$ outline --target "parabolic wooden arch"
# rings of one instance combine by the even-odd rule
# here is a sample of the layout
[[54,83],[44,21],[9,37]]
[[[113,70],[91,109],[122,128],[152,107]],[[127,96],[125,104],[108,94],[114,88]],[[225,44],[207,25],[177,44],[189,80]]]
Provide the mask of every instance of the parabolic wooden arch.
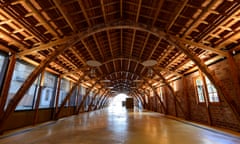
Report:
[[[20,88],[13,98],[11,102],[8,104],[7,108],[1,116],[0,118],[2,126],[6,120],[15,109],[17,105],[20,101],[28,89],[30,85],[34,82],[37,77],[48,65],[51,62],[59,55],[69,48],[73,46],[80,41],[96,33],[113,29],[132,29],[146,32],[165,40],[170,44],[176,47],[190,58],[198,67],[209,79],[214,85],[222,97],[226,101],[237,118],[240,120],[240,113],[239,111],[232,102],[232,101],[224,86],[220,80],[215,76],[198,56],[193,54],[191,50],[184,45],[184,41],[175,36],[170,35],[155,27],[150,26],[130,21],[119,21],[107,24],[102,24],[94,26],[83,32],[81,32],[65,39],[67,43],[60,46],[51,54],[37,66],[26,80],[24,84]],[[229,55],[224,52],[220,50],[216,50],[210,47],[203,46],[199,48],[210,50],[213,52],[224,56],[229,57]],[[59,44],[58,42],[55,46]],[[51,45],[50,43],[47,45]]]

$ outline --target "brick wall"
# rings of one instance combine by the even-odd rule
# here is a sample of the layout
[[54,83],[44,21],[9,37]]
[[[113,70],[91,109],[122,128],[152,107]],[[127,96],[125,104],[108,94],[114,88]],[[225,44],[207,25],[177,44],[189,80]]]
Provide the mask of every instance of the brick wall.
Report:
[[[185,113],[188,114],[188,119],[191,121],[199,122],[204,124],[208,124],[208,116],[206,106],[205,104],[197,104],[197,96],[195,91],[193,78],[199,75],[198,71],[193,73],[186,76],[185,77],[186,82],[184,86],[183,78],[176,81],[177,85],[177,91],[175,91],[175,94],[178,98]],[[236,131],[240,131],[240,122],[238,121],[228,105],[220,94],[220,103],[216,104],[211,103],[209,109],[213,126],[228,128]],[[223,84],[230,96],[231,96],[238,106],[240,106],[240,96],[236,95],[236,94],[232,80],[231,71],[229,67],[227,59],[222,61],[217,63],[210,66],[209,65],[209,69],[213,71],[216,76]],[[165,87],[164,97],[166,101],[168,110],[167,108],[168,115],[172,115],[175,116],[174,100],[167,88]],[[178,105],[177,104],[177,109],[178,117],[185,118]],[[238,66],[240,67],[240,54],[234,57],[234,58]]]

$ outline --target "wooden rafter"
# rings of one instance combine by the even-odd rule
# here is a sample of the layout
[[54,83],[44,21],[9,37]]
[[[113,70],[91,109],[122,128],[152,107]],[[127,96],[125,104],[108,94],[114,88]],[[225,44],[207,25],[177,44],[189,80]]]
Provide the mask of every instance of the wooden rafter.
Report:
[[92,25],[89,18],[87,13],[84,7],[84,5],[82,1],[83,0],[78,0],[79,5],[87,22],[89,26],[93,26]]
[[100,54],[104,60],[104,56],[101,48],[98,42],[96,35],[93,35],[93,37],[99,52],[100,52]]
[[139,0],[137,13],[136,16],[136,22],[138,22],[141,8],[142,2],[142,0]]
[[195,20],[188,28],[184,33],[184,37],[183,35],[184,38],[188,36],[188,34],[192,31],[190,30],[194,30],[192,29],[196,27],[201,23],[201,19],[206,16],[210,13],[212,12],[212,8],[217,7],[220,3],[221,5],[222,0],[212,0],[208,6],[203,9],[201,13]]
[[59,37],[59,35],[53,27],[53,26],[49,24],[42,14],[39,13],[39,12],[33,5],[29,0],[24,0],[26,1],[23,1],[32,11],[41,23],[44,24],[45,28],[46,26],[48,31],[49,30],[51,34],[55,35],[53,36],[55,37]]
[[168,22],[168,25],[166,27],[166,31],[170,31],[169,30],[173,25],[182,11],[188,2],[188,0],[181,0],[179,3],[178,7],[176,8],[173,14],[174,15],[171,19],[169,24]]
[[14,111],[17,105],[20,101],[26,92],[35,80],[40,73],[44,71],[44,70],[48,65],[51,62],[60,54],[66,50],[67,48],[71,47],[79,41],[73,41],[67,45],[65,45],[60,48],[56,50],[48,57],[43,61],[42,61],[40,65],[34,69],[32,73],[31,73],[23,84],[19,89],[13,98],[8,105],[3,115],[0,119],[0,131],[2,130],[3,126],[8,118]]
[[108,29],[107,33],[107,37],[108,41],[111,54],[112,57],[114,57],[112,45],[111,40],[110,33]]
[[18,57],[20,57],[31,54],[44,50],[46,50],[52,47],[56,47],[55,46],[67,43],[67,42],[72,40],[73,39],[77,37],[75,36],[71,36],[69,37],[65,37],[61,39],[59,39],[55,41],[51,41],[45,44],[41,44],[40,46],[31,48],[32,49],[27,49],[22,51],[18,53],[17,54]]
[[72,22],[72,21],[68,15],[68,14],[65,9],[62,8],[60,2],[57,0],[53,0],[53,1],[60,12],[61,13],[68,24],[74,32],[77,32],[77,28],[76,27]]
[[152,56],[156,50],[159,45],[161,41],[161,38],[159,38],[159,39],[155,45],[151,53],[148,58],[149,59],[151,59]]
[[107,22],[106,18],[106,14],[104,5],[104,1],[103,0],[99,1],[101,2],[101,7],[104,19],[105,24]]
[[146,38],[145,39],[144,44],[141,50],[141,52],[139,58],[141,58],[143,54],[144,50],[145,49],[148,42],[149,36],[150,38],[150,33],[148,33]]
[[163,5],[164,1],[165,0],[160,0],[158,6],[157,5],[157,10],[154,16],[152,24],[153,26],[155,24],[160,13],[160,11]]

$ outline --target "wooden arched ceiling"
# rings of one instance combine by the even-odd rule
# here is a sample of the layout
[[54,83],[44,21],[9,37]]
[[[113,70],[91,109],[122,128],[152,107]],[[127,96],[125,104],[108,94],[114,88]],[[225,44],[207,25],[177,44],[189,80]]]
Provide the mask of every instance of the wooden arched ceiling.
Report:
[[[82,72],[88,75],[89,69],[86,63],[89,60],[96,60],[102,63],[101,67],[96,68],[96,76],[103,76],[104,80],[111,80],[110,85],[105,83],[106,87],[114,87],[120,90],[129,90],[136,85],[133,81],[142,77],[147,77],[147,69],[141,63],[146,60],[152,59],[157,61],[156,68],[160,69],[163,76],[169,81],[182,75],[186,74],[196,69],[196,64],[189,59],[183,52],[169,43],[165,36],[170,36],[182,43],[196,55],[208,64],[222,59],[227,53],[232,51],[239,52],[240,33],[239,29],[240,23],[240,4],[239,0],[116,0],[29,0],[4,0],[0,2],[0,32],[1,44],[0,49],[14,53],[20,58],[32,62],[40,63],[52,52],[60,46],[64,46],[67,43],[71,43],[73,39],[78,39],[78,42],[65,51],[49,64],[48,68],[61,75],[66,75],[73,79],[77,79]],[[158,80],[157,75],[150,78]]]

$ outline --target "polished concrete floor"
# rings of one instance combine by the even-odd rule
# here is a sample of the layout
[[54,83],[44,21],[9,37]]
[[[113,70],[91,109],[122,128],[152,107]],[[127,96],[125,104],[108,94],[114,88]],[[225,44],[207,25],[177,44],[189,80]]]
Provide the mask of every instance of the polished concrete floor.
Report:
[[117,111],[112,108],[106,109],[88,113],[81,114],[78,116],[74,116],[58,120],[57,122],[52,122],[43,124],[36,127],[21,129],[13,132],[7,133],[0,137],[0,144],[240,144],[240,136],[235,136],[218,131],[210,130],[164,117],[157,113],[149,112],[139,112],[127,111],[123,108]]

